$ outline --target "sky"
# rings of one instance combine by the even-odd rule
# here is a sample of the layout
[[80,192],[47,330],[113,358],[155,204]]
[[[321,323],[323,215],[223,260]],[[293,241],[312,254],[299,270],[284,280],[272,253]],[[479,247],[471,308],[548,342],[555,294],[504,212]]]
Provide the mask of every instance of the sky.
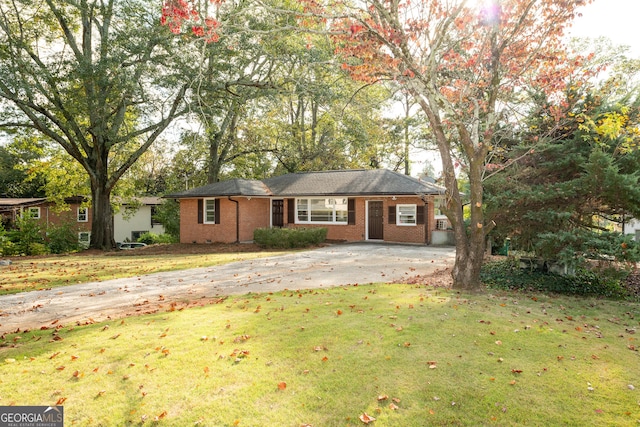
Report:
[[608,37],[617,45],[626,45],[630,47],[629,55],[636,58],[640,57],[640,0],[596,0],[589,5],[580,8],[583,16],[576,18],[570,32],[571,36],[596,38],[602,36]]

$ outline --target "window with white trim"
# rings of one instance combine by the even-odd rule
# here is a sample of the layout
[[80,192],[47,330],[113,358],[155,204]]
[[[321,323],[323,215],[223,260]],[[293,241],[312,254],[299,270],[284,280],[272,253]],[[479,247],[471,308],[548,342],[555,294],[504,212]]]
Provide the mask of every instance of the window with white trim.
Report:
[[296,201],[296,223],[311,223],[334,224],[348,224],[348,198],[298,198]]
[[88,208],[86,207],[78,207],[77,212],[77,221],[80,222],[88,222]]
[[40,207],[30,207],[26,209],[26,213],[29,218],[36,219],[40,219],[41,217],[41,212]]
[[417,224],[417,205],[413,204],[400,204],[396,206],[396,224],[399,225],[411,226]]
[[215,210],[215,200],[216,199],[213,198],[209,199],[204,199],[204,223],[207,224],[215,224],[215,217],[216,219]]

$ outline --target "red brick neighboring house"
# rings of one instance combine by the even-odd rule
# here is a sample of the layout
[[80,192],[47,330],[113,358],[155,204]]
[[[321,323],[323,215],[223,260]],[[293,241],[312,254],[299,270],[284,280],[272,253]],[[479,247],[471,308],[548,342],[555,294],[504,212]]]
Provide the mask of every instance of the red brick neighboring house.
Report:
[[37,220],[42,228],[45,230],[52,226],[59,226],[63,224],[72,224],[78,232],[79,241],[85,245],[89,244],[92,216],[92,211],[90,208],[83,206],[84,199],[80,197],[75,197],[64,200],[68,205],[69,209],[60,212],[54,203],[49,201],[45,198],[0,198],[0,218],[6,230],[11,228],[19,216],[26,212],[33,218]]
[[377,169],[373,170],[350,170],[296,173],[266,179],[261,181],[236,179],[220,182],[164,196],[168,198],[178,199],[180,204],[180,239],[182,243],[240,242],[253,240],[253,233],[256,228],[275,227],[324,227],[328,229],[327,239],[339,241],[380,241],[428,244],[437,225],[434,216],[435,197],[444,193],[445,188],[389,170]]

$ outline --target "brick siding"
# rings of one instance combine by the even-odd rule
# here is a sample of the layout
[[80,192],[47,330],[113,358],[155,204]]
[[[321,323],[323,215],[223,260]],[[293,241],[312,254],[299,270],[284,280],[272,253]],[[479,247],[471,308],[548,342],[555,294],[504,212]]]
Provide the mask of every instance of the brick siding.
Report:
[[[355,224],[351,225],[302,224],[288,223],[288,207],[289,199],[284,199],[284,227],[324,227],[328,230],[327,239],[337,241],[364,241],[367,237],[367,201],[383,201],[383,241],[424,244],[430,241],[431,233],[436,227],[434,216],[434,197],[430,195],[425,212],[425,224],[406,226],[399,226],[395,224],[389,224],[388,215],[388,209],[399,204],[415,204],[419,206],[424,206],[424,202],[418,197],[398,197],[396,201],[389,197],[355,198]],[[209,243],[218,242],[231,243],[236,241],[236,206],[234,202],[224,198],[220,198],[220,224],[198,224],[198,199],[180,199],[180,242],[185,243]],[[240,215],[239,241],[251,241],[253,237],[253,230],[258,227],[270,227],[271,200],[259,198],[233,197],[238,203]]]

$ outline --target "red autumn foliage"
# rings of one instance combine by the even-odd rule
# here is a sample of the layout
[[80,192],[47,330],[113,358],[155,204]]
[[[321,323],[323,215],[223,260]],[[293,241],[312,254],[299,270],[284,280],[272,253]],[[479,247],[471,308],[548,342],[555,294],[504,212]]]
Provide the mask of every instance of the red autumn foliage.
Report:
[[[203,16],[201,11],[197,9],[195,4],[187,0],[165,0],[163,4],[160,24],[168,27],[173,34],[180,34],[190,27],[192,36],[203,39],[208,43],[218,41],[220,36],[218,30],[220,25],[219,21],[209,16]],[[222,2],[222,0],[208,0],[215,10]]]

